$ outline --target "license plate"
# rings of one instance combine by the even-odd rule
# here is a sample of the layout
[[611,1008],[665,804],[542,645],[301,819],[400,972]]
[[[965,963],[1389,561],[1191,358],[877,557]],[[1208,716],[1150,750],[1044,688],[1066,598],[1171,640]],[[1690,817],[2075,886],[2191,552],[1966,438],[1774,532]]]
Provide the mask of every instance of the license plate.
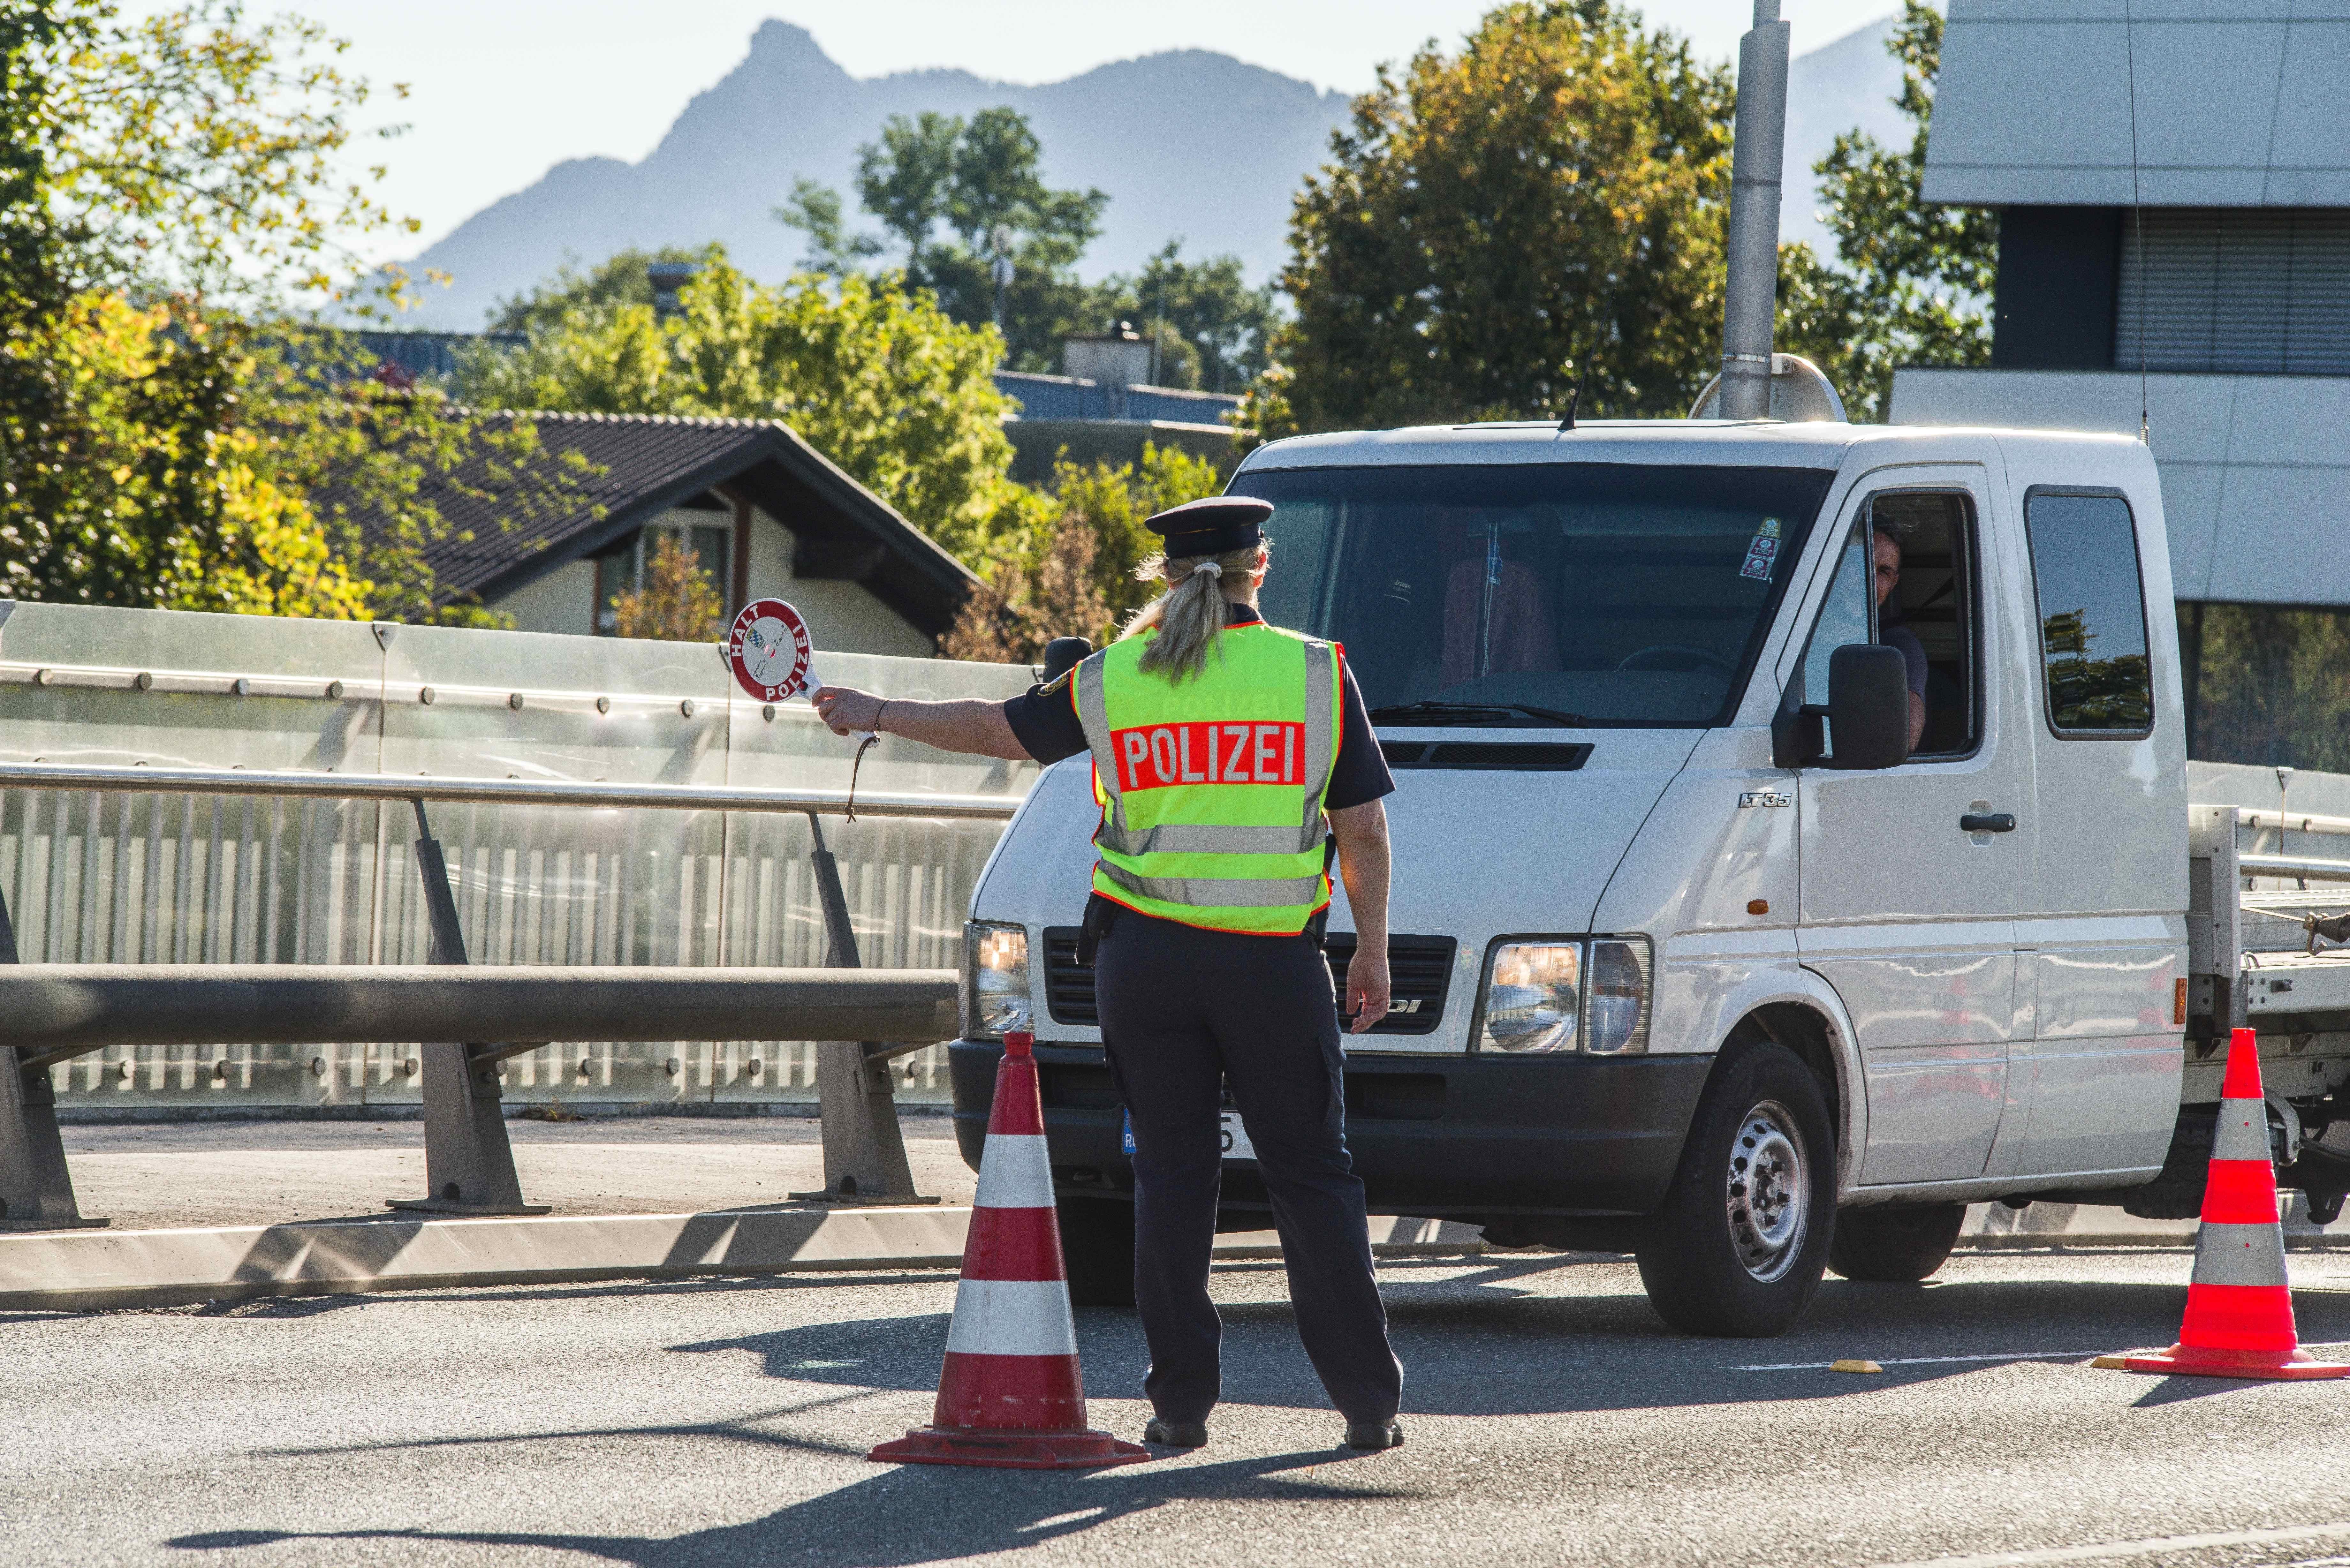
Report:
[[[1238,1112],[1227,1111],[1221,1114],[1220,1145],[1224,1158],[1254,1161],[1256,1157]],[[1121,1137],[1121,1152],[1130,1158],[1136,1152],[1130,1113],[1122,1116]]]
[[1221,1145],[1224,1158],[1254,1161],[1256,1158],[1253,1146],[1247,1135],[1240,1114],[1234,1111],[1225,1111],[1221,1114]]

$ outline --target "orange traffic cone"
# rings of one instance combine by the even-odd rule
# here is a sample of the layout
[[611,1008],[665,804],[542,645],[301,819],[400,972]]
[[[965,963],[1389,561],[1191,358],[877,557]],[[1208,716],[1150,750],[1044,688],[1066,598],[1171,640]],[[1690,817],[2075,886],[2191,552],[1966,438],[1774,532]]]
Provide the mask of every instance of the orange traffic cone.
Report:
[[2235,1029],[2232,1035],[2187,1305],[2178,1344],[2160,1355],[2129,1355],[2123,1362],[2129,1371],[2280,1380],[2306,1380],[2350,1376],[2350,1365],[2322,1363],[2298,1348],[2269,1142],[2255,1033],[2251,1029]]
[[870,1460],[1039,1469],[1094,1468],[1147,1459],[1149,1450],[1087,1428],[1031,1034],[1013,1033],[1005,1040],[932,1424],[871,1450]]

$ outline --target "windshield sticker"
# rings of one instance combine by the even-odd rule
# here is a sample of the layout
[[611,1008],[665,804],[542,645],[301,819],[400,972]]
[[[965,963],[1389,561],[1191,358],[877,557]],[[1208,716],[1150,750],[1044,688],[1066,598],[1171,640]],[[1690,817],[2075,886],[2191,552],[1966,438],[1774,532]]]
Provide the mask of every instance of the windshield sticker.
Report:
[[1770,579],[1781,541],[1777,535],[1777,519],[1766,519],[1763,527],[1751,541],[1739,573],[1742,577],[1763,581]]

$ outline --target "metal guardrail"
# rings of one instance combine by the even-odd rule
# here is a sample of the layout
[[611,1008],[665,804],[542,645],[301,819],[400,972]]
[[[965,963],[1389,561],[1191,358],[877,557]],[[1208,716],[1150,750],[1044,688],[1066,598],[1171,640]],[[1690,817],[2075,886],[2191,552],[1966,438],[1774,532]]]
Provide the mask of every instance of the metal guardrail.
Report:
[[28,1071],[109,1046],[182,1043],[193,1038],[222,1044],[387,1044],[464,1034],[480,1045],[530,1047],[589,1035],[613,1042],[746,1039],[785,1025],[799,1038],[884,1041],[883,1055],[952,1036],[956,1021],[955,971],[656,967],[503,967],[42,964],[0,968],[0,1042],[15,1046]]
[[799,788],[762,788],[532,779],[498,779],[322,772],[0,763],[0,787],[117,791],[408,802],[563,805],[836,815],[868,814],[875,816],[969,820],[1009,820],[1020,802],[1002,796],[900,792],[858,792],[853,801],[843,792]]
[[[459,970],[430,966],[28,965],[0,971],[0,1048],[15,1055],[14,1071],[0,1073],[0,1231],[56,1230],[105,1224],[79,1214],[47,1087],[49,1065],[108,1045],[207,1039],[236,1044],[392,1042],[464,1034],[470,1043],[423,1046],[429,1193],[394,1207],[466,1214],[546,1212],[522,1201],[498,1102],[501,1060],[592,1029],[613,1040],[745,1038],[784,1025],[805,1038],[876,1042],[842,1046],[864,1078],[825,1084],[828,1189],[805,1198],[922,1201],[912,1189],[882,1062],[953,1033],[955,983],[953,972],[630,968]],[[836,1146],[852,1165],[845,1185],[832,1173]]]
[[[888,1058],[950,1036],[954,1027],[952,971],[910,971],[846,976],[860,961],[837,865],[816,817],[850,812],[848,795],[826,791],[248,770],[0,763],[0,787],[407,800],[418,819],[417,855],[432,927],[431,966],[20,965],[5,900],[0,900],[0,1049],[12,1058],[0,1072],[0,1230],[55,1229],[105,1223],[80,1216],[58,1133],[49,1065],[113,1044],[378,1043],[421,1039],[428,1194],[395,1207],[463,1215],[545,1212],[523,1200],[500,1106],[500,1062],[557,1038],[715,1040],[775,1036],[780,1027],[817,1042],[827,1189],[794,1197],[840,1201],[931,1201],[915,1194],[893,1101]],[[828,971],[629,967],[464,969],[467,951],[442,847],[430,830],[428,801],[806,814],[830,950]],[[858,797],[854,807],[879,815],[1004,819],[1018,803],[996,797],[901,792]]]
[[[2237,874],[2241,877],[2291,877],[2305,881],[2350,882],[2350,860],[2238,849],[2235,857]],[[2291,832],[2350,836],[2350,818],[2319,815],[2241,807],[2233,808],[2235,827],[2277,832],[2282,847],[2283,834]]]
[[2350,861],[2244,852],[2237,856],[2238,871],[2244,876],[2291,877],[2314,881],[2350,882]]

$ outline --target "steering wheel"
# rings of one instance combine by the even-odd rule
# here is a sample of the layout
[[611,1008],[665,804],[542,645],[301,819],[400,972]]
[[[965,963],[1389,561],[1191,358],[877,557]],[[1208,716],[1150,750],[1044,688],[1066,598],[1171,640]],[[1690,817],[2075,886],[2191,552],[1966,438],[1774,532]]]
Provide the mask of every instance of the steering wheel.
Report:
[[1680,672],[1699,669],[1710,669],[1726,680],[1734,675],[1734,667],[1730,661],[1708,650],[1688,645],[1660,644],[1638,649],[1622,659],[1616,668],[1620,671],[1659,670]]

